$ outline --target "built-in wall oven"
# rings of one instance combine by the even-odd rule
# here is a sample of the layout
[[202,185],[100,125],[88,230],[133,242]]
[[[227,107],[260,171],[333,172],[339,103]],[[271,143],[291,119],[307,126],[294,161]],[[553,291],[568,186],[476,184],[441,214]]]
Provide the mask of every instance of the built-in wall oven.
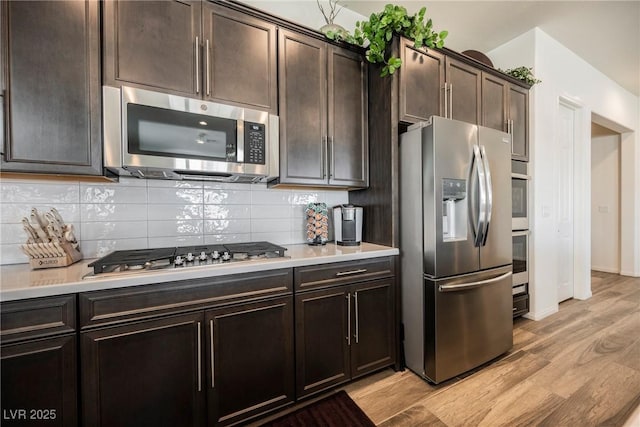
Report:
[[517,317],[529,312],[529,218],[529,208],[528,204],[530,176],[528,174],[528,163],[519,161],[512,161],[512,242],[513,270],[512,283],[513,305],[513,316]]
[[530,177],[528,174],[528,162],[512,161],[512,230],[524,230],[529,229],[528,208],[528,193]]

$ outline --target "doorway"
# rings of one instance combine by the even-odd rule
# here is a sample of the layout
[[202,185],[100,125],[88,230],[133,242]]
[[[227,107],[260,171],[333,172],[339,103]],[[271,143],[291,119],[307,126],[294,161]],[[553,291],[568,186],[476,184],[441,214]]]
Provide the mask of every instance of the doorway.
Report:
[[620,145],[621,138],[619,133],[593,122],[591,127],[591,270],[620,274],[620,154],[621,150]]
[[561,101],[559,105],[558,138],[555,155],[557,179],[556,184],[556,217],[558,244],[556,248],[558,268],[557,287],[558,303],[574,297],[574,292],[574,154],[574,149],[576,141],[576,106]]

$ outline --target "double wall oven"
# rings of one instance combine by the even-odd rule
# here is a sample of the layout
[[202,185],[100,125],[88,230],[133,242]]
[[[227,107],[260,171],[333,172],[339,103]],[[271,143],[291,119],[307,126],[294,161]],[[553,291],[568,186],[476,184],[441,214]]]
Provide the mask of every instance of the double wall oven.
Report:
[[529,187],[530,177],[528,174],[528,163],[519,161],[512,160],[512,172],[511,176],[512,190],[512,242],[513,264],[513,280],[512,284],[513,304],[513,317],[520,316],[529,312],[529,268],[530,264],[529,259]]

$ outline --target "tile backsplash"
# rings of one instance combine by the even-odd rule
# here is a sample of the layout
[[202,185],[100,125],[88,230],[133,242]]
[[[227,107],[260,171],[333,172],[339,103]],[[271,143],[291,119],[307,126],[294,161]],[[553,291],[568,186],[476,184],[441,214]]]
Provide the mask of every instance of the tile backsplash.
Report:
[[41,213],[55,207],[67,223],[73,224],[84,258],[101,257],[114,250],[205,244],[220,242],[267,241],[279,244],[304,243],[306,237],[304,208],[308,202],[325,202],[329,207],[349,201],[347,191],[291,189],[267,189],[266,184],[235,184],[183,181],[144,180],[122,177],[119,183],[98,183],[5,179],[0,184],[0,264],[26,263],[28,259],[18,247],[27,240],[20,221],[35,206]]

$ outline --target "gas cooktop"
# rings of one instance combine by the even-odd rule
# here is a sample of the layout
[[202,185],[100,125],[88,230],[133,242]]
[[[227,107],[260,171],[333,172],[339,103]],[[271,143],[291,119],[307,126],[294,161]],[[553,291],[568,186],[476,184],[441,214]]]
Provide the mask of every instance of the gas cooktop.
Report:
[[249,242],[196,246],[192,246],[115,251],[87,265],[93,268],[93,272],[83,278],[91,278],[102,277],[109,275],[130,274],[140,272],[146,272],[167,269],[187,268],[197,266],[210,266],[221,265],[234,262],[285,257],[286,248],[267,242]]

